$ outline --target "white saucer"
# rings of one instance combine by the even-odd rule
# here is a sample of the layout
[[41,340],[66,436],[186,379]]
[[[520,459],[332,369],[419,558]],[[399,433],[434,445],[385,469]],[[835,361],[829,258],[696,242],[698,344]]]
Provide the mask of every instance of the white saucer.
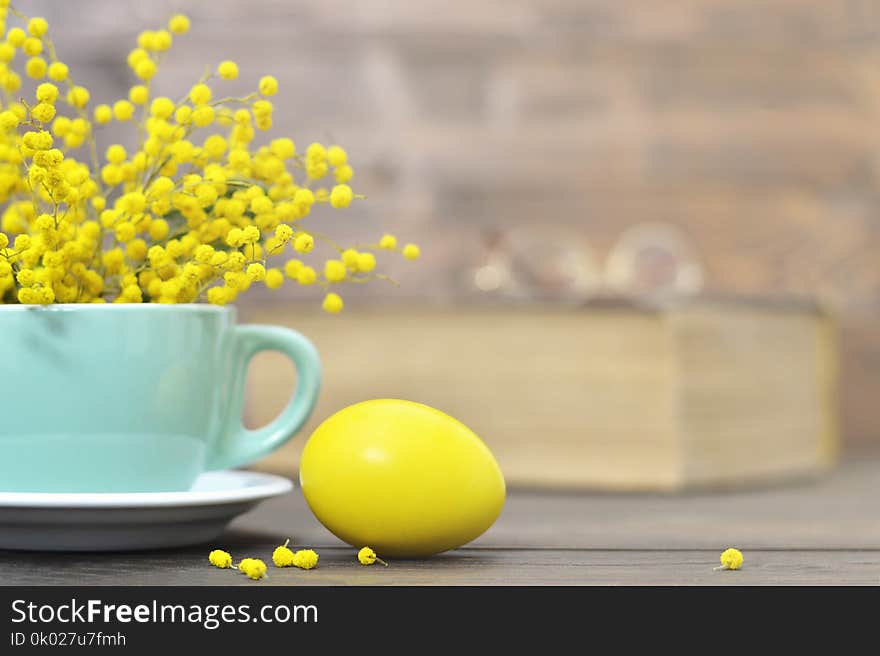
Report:
[[216,538],[233,518],[251,509],[263,500],[290,492],[293,484],[286,478],[263,473],[230,470],[206,473],[200,476],[190,491],[159,493],[0,493],[0,549],[63,551],[99,551],[147,549],[200,544]]

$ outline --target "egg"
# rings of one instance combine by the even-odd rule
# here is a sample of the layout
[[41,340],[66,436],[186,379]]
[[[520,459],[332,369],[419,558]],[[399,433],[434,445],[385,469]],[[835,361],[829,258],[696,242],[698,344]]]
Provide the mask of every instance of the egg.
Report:
[[300,467],[300,482],[305,499],[318,520],[338,538],[357,548],[370,545],[380,556],[423,557],[458,547],[482,535],[498,518],[505,501],[505,484],[501,470],[487,446],[464,424],[435,408],[405,400],[383,399],[366,401],[342,409],[324,421],[310,437],[304,449]]

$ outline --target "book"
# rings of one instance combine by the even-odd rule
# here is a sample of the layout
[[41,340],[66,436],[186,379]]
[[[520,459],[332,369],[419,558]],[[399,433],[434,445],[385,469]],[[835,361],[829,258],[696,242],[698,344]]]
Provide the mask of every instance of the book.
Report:
[[[834,317],[812,302],[698,296],[655,304],[607,298],[578,307],[502,306],[403,309],[384,307],[349,311],[335,318],[300,308],[256,307],[245,316],[247,321],[285,325],[302,332],[316,344],[324,365],[324,388],[316,412],[298,437],[257,466],[297,478],[299,455],[310,432],[327,416],[347,405],[371,398],[402,398],[425,403],[450,414],[472,428],[495,454],[509,486],[620,491],[665,491],[764,484],[821,473],[833,466],[838,452],[837,377],[837,341]],[[262,356],[252,365],[246,417],[250,426],[265,424],[283,407],[295,382],[291,366],[275,356]]]

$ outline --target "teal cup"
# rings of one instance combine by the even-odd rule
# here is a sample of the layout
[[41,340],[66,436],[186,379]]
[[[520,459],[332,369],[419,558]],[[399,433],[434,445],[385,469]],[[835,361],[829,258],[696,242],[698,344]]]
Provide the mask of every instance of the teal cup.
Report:
[[[279,448],[298,431],[313,409],[320,387],[320,362],[314,346],[298,332],[278,327],[236,324],[235,308],[205,305],[93,304],[36,306],[0,305],[0,492],[151,492],[188,490],[202,472],[244,466]],[[297,369],[297,384],[293,396],[279,417],[263,428],[248,431],[242,424],[246,372],[251,358],[260,351],[278,351],[291,358]]]

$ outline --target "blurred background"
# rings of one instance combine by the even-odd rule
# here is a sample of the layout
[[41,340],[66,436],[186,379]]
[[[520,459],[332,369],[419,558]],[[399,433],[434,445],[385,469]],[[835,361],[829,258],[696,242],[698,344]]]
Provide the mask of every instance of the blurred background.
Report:
[[[313,312],[319,297],[288,284],[279,295],[258,294],[243,302],[244,318],[279,321],[281,311],[318,342],[329,372],[342,372],[342,359],[365,367],[343,395],[330,377],[320,415],[353,401],[399,391],[370,382],[377,370],[405,372],[408,362],[430,368],[431,360],[383,351],[371,360],[357,357],[371,343],[369,318],[387,311],[401,331],[401,345],[419,343],[407,318],[429,310],[432,320],[491,306],[497,331],[515,330],[518,308],[553,314],[596,296],[641,294],[645,288],[674,293],[799,300],[830,312],[840,321],[840,432],[849,448],[880,441],[876,402],[880,388],[880,155],[876,125],[880,110],[880,5],[870,0],[678,0],[663,3],[632,0],[358,0],[224,0],[127,2],[34,0],[20,3],[27,13],[48,18],[62,57],[98,103],[124,97],[134,80],[124,61],[140,29],[160,27],[176,11],[190,15],[194,27],[176,42],[157,79],[157,91],[177,96],[223,58],[238,61],[242,76],[228,88],[246,92],[267,72],[280,80],[273,135],[290,135],[302,149],[313,140],[344,144],[356,169],[355,188],[370,197],[337,220],[321,212],[329,233],[368,243],[387,231],[423,246],[419,263],[390,258],[386,271],[401,282],[400,288],[378,282],[344,290],[349,316],[323,317]],[[280,408],[294,377],[281,361],[265,355],[252,373],[254,403],[270,399],[250,416],[259,424]],[[447,409],[467,423],[478,423],[482,399],[471,389],[471,403]],[[431,332],[435,356],[455,359],[455,344]],[[415,400],[449,399],[426,386]],[[131,138],[108,128],[105,143]],[[462,383],[440,377],[437,386]]]

